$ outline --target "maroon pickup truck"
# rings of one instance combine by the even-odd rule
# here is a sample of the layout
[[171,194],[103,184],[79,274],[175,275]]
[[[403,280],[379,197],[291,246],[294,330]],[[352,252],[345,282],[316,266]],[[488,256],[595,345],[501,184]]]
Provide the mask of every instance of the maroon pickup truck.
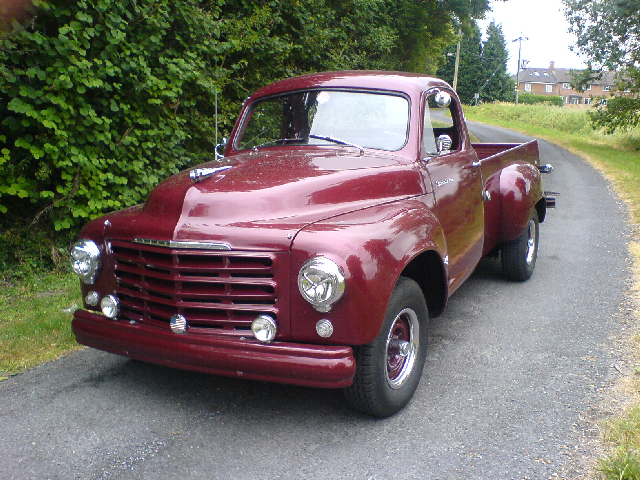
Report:
[[226,146],[225,157],[177,174],[161,183],[143,204],[92,220],[70,250],[73,267],[81,280],[84,308],[75,312],[72,327],[78,343],[118,354],[171,367],[216,374],[324,388],[343,388],[348,402],[357,409],[378,417],[390,416],[405,406],[416,390],[426,358],[429,318],[442,314],[449,298],[471,274],[483,255],[499,255],[505,277],[522,282],[533,274],[538,248],[539,225],[552,201],[542,191],[537,143],[515,144],[471,144],[459,99],[446,82],[422,75],[376,72],[329,72],[283,80],[260,89],[247,100]]

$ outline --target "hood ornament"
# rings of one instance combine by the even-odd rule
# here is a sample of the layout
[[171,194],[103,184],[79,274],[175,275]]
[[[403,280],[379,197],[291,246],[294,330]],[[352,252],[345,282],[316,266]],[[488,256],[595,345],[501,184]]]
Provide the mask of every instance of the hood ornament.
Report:
[[204,178],[222,171],[232,168],[230,164],[229,166],[218,167],[214,168],[198,168],[191,170],[189,175],[191,179],[195,182],[197,182]]

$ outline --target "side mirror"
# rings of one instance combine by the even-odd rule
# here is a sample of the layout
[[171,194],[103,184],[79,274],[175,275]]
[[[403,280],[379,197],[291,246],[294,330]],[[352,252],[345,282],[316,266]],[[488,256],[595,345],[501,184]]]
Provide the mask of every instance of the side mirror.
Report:
[[223,137],[222,143],[217,144],[215,147],[215,155],[217,159],[221,159],[224,158],[224,155],[219,153],[218,150],[218,148],[222,146],[225,147],[227,146],[228,140],[226,137]]
[[437,137],[436,146],[438,154],[444,154],[449,152],[452,144],[452,140],[450,136],[444,134]]
[[437,106],[441,108],[446,108],[450,106],[451,102],[451,96],[448,92],[438,91],[435,96],[434,100]]

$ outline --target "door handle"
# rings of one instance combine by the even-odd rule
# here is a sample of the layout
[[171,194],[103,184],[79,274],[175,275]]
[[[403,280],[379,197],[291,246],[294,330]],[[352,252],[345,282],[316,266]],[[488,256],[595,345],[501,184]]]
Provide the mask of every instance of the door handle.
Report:
[[481,166],[481,162],[479,161],[475,161],[470,164],[463,167],[465,169],[473,169],[477,168]]

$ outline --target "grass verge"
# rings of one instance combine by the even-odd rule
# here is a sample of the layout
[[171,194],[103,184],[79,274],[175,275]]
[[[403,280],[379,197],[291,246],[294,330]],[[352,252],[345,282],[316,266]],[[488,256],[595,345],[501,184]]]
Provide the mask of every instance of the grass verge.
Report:
[[40,363],[54,359],[66,352],[77,347],[71,331],[72,311],[81,304],[80,293],[77,277],[72,274],[49,274],[38,278],[34,276],[14,284],[3,284],[0,293],[0,380],[5,380],[10,376]]
[[[581,108],[559,107],[544,105],[526,105],[488,104],[477,107],[469,107],[464,111],[468,119],[512,129],[555,143],[584,158],[601,171],[628,206],[632,228],[632,238],[629,244],[629,250],[634,262],[632,269],[634,280],[630,293],[630,302],[635,305],[635,316],[640,321],[640,128],[610,135],[592,129],[586,111]],[[602,438],[610,447],[610,453],[599,461],[599,469],[606,479],[628,480],[640,478],[640,369],[636,365],[634,378],[628,379],[633,397],[631,405],[623,415],[608,421],[603,425]],[[636,357],[640,343],[640,335],[635,336]]]

